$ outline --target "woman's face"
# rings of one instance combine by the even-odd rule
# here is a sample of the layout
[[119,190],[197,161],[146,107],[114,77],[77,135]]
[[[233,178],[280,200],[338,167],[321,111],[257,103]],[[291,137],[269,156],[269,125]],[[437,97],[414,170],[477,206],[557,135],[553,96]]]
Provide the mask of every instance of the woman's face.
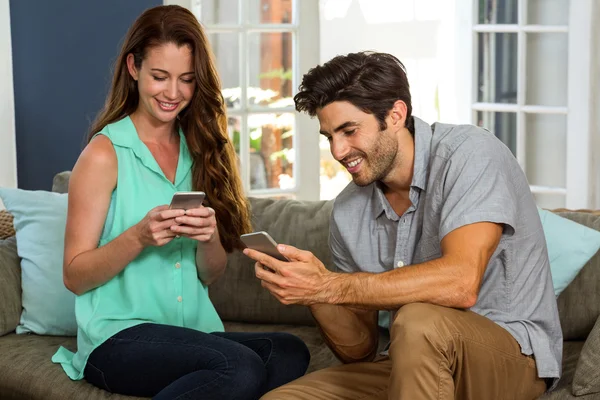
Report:
[[149,48],[139,70],[135,67],[133,54],[129,54],[127,60],[129,72],[138,83],[139,101],[137,112],[150,118],[154,122],[172,123],[180,112],[188,105],[192,98],[196,85],[192,53],[190,47],[186,45],[179,47],[172,42]]

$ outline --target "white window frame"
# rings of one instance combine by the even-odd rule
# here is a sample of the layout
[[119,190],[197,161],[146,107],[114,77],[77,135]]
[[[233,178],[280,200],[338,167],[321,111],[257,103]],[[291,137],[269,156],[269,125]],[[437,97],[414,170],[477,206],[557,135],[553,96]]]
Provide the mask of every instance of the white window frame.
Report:
[[[0,74],[3,78],[0,84],[0,91],[3,95],[0,101],[0,187],[17,187],[17,168],[15,114],[12,53],[11,31],[9,1],[0,2]],[[0,199],[0,210],[5,209]]]
[[[247,195],[254,197],[294,197],[300,200],[319,200],[319,181],[320,169],[319,136],[316,122],[304,114],[296,113],[293,106],[276,108],[264,106],[249,105],[247,97],[248,77],[246,73],[240,73],[240,107],[227,109],[228,116],[241,118],[240,137],[240,158],[242,182]],[[248,124],[248,115],[262,113],[293,113],[295,118],[293,144],[295,154],[293,169],[295,187],[291,189],[270,188],[266,189],[250,189],[250,142]],[[261,24],[249,23],[249,3],[245,0],[238,0],[239,18],[240,23],[232,24],[203,24],[207,34],[231,32],[239,33],[239,71],[245,71],[249,50],[247,39],[249,32],[288,32],[292,34],[292,81],[293,93],[296,93],[303,74],[319,63],[319,10],[318,0],[292,0],[293,14],[292,23],[280,24]],[[176,4],[189,8],[193,13],[201,5],[200,0],[165,0],[164,4]]]
[[[478,0],[469,0],[471,4],[471,33],[467,42],[472,54],[469,73],[471,78],[471,120],[475,123],[478,111],[505,112],[515,112],[517,117],[516,148],[516,158],[525,172],[527,155],[525,125],[526,115],[530,113],[566,115],[567,120],[566,179],[565,187],[530,186],[533,194],[564,194],[566,209],[592,208],[594,181],[592,159],[593,138],[592,131],[593,114],[592,103],[593,46],[592,28],[593,8],[592,0],[569,1],[569,18],[568,25],[526,25],[528,0],[518,0],[518,24],[478,24]],[[526,72],[526,37],[527,33],[564,33],[568,35],[568,60],[567,107],[560,107],[532,105],[525,104]],[[518,33],[517,104],[484,103],[476,102],[478,92],[477,41],[477,34],[484,33]],[[463,5],[462,0],[456,0]]]

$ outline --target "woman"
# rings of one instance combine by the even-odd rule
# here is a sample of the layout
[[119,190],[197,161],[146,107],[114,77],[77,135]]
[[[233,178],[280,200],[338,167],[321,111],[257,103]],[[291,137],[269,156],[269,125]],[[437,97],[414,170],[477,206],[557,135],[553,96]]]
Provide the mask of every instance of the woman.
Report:
[[[88,143],[74,167],[70,182],[64,258],[64,280],[66,287],[77,295],[78,349],[76,355],[61,347],[53,358],[73,380],[84,378],[98,387],[120,394],[153,397],[157,399],[256,399],[266,392],[305,374],[309,359],[307,348],[298,337],[282,333],[227,333],[208,296],[207,286],[224,272],[227,253],[240,246],[239,235],[251,230],[248,210],[237,169],[234,149],[226,134],[226,116],[218,78],[206,37],[195,17],[186,9],[176,6],[161,6],[143,12],[128,33],[117,61],[111,89],[105,107],[92,127]],[[207,206],[185,211],[167,207],[175,191],[205,191]]]

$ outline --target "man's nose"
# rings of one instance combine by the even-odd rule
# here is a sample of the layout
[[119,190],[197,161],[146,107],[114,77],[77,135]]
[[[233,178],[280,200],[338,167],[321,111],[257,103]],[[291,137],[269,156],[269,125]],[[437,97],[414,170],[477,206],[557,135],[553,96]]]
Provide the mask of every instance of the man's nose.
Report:
[[332,137],[330,144],[330,148],[332,155],[337,161],[341,161],[347,156],[348,152],[348,147],[346,142],[343,138],[337,137]]

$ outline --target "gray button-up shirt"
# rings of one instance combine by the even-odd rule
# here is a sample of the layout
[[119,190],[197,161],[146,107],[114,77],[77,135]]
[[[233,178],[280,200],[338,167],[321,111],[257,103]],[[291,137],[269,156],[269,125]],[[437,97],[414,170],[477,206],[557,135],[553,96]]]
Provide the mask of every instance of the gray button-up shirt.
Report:
[[487,266],[476,305],[471,310],[490,319],[510,332],[519,344],[523,353],[535,356],[539,378],[558,378],[561,372],[562,336],[551,276],[545,238],[537,209],[524,174],[510,150],[488,131],[469,125],[450,125],[437,123],[431,126],[415,117],[415,144],[414,173],[409,195],[412,204],[402,216],[395,214],[377,182],[362,188],[351,182],[336,198],[332,215],[330,233],[330,246],[334,262],[339,269],[348,272],[364,271],[378,273],[412,264],[417,264],[441,257],[440,241],[449,233],[462,226],[478,222],[493,222],[504,225],[502,237]]

